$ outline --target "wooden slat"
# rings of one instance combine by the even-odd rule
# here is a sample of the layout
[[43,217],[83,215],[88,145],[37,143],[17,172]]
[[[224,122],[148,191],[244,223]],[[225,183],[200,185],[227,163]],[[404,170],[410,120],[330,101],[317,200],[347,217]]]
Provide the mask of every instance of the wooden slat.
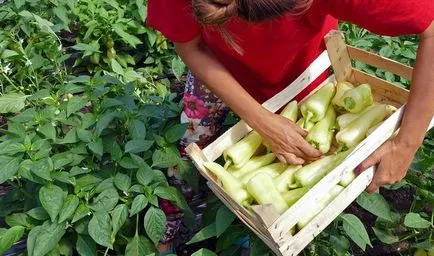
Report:
[[252,206],[252,209],[254,213],[257,217],[262,223],[263,226],[268,227],[272,225],[280,216],[280,215],[274,205],[270,204],[266,204],[268,205],[256,205]]
[[289,256],[297,255],[320,233],[337,217],[365,190],[372,180],[374,173],[374,168],[372,167],[361,174],[324,209],[315,217],[301,230],[294,236],[292,240],[286,242],[281,248],[282,255]]
[[383,70],[388,71],[392,73],[407,79],[410,80],[412,79],[413,68],[407,66],[403,64],[398,62],[378,55],[367,51],[356,48],[351,46],[347,46],[349,55],[351,59],[356,60]]
[[403,88],[397,86],[391,83],[359,70],[353,68],[353,73],[355,80],[359,83],[366,83],[370,84],[374,94],[376,95],[380,95],[383,100],[384,98],[401,105],[406,103],[407,99],[408,99],[409,91]]
[[306,213],[307,211],[311,211],[321,198],[322,191],[328,191],[339,182],[345,170],[354,169],[380,146],[391,137],[398,128],[405,108],[403,106],[390,117],[377,129],[367,138],[359,144],[356,148],[342,163],[319,182],[276,221],[268,230],[278,244],[285,244],[287,238],[286,234]]
[[347,50],[347,46],[345,42],[344,35],[339,31],[333,30],[326,35],[324,39],[326,44],[327,50],[337,81],[348,81],[352,80],[351,76],[352,68],[351,60]]
[[[330,61],[325,50],[298,78],[287,87],[273,97],[262,104],[266,109],[274,113],[290,102],[293,98],[305,89],[310,84],[314,81],[325,71],[330,67]],[[213,142],[203,149],[203,152],[207,159],[214,161],[219,157],[220,157],[225,149],[234,144],[246,135],[252,130],[244,121],[241,121],[227,131]]]
[[237,210],[237,207],[232,204],[225,195],[221,194],[219,189],[214,186],[215,185],[209,184],[210,188],[213,192],[238,218],[247,226],[262,240],[271,248],[276,251],[279,251],[277,244],[272,240],[267,230],[266,230],[261,226],[253,215],[247,215],[241,211]]

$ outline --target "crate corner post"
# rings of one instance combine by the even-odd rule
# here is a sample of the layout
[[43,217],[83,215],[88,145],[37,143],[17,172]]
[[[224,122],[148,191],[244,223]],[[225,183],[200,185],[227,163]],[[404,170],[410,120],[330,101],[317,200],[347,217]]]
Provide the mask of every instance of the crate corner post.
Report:
[[337,82],[348,81],[354,83],[355,81],[352,71],[352,64],[351,59],[349,55],[347,45],[345,41],[345,37],[343,33],[337,30],[331,30],[324,38],[325,43],[327,51]]

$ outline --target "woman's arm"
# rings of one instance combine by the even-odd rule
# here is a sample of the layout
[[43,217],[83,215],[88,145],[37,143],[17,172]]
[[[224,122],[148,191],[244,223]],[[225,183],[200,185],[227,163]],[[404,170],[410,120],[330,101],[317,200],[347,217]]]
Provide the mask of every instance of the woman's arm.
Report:
[[304,140],[303,136],[307,136],[307,132],[301,129],[294,123],[278,115],[272,113],[261,106],[234,78],[214,56],[209,52],[199,36],[195,39],[186,43],[175,43],[175,48],[178,54],[194,74],[217,96],[221,99],[242,119],[255,130],[262,135],[265,140],[269,142],[273,151],[279,159],[283,162],[295,164],[302,164],[306,158],[313,159],[320,156],[320,152],[313,148]]
[[403,118],[400,131],[395,139],[387,142],[365,161],[360,166],[356,171],[357,173],[377,164],[378,166],[375,176],[371,184],[368,188],[368,192],[376,191],[381,186],[387,184],[393,184],[400,181],[404,178],[416,152],[422,143],[425,136],[428,126],[434,115],[434,21],[430,26],[421,36],[417,57],[414,69],[409,98]]

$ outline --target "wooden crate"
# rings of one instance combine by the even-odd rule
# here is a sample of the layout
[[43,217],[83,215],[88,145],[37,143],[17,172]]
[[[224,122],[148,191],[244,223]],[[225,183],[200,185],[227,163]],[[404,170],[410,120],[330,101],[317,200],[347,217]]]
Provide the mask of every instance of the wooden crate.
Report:
[[188,153],[201,174],[206,178],[208,185],[215,195],[277,255],[297,255],[365,190],[373,178],[374,168],[371,168],[360,175],[348,186],[319,214],[307,225],[293,236],[289,232],[306,213],[310,212],[317,203],[324,195],[324,191],[328,191],[340,181],[345,172],[350,172],[387,140],[398,131],[409,92],[388,82],[356,69],[352,65],[352,60],[356,60],[372,66],[386,70],[405,78],[411,79],[413,70],[409,67],[392,60],[346,45],[343,34],[338,31],[331,31],[325,38],[327,50],[322,53],[295,81],[277,95],[265,102],[263,106],[270,111],[276,112],[288,103],[305,88],[331,66],[335,73],[322,83],[317,89],[329,82],[348,81],[356,84],[367,83],[371,85],[376,101],[393,105],[399,109],[385,121],[380,127],[361,143],[357,147],[341,164],[327,175],[299,200],[280,216],[273,205],[253,206],[253,214],[236,202],[226,193],[217,181],[214,175],[207,171],[203,163],[209,161],[214,161],[220,157],[225,149],[239,141],[252,130],[245,122],[241,121],[202,150],[194,142],[187,147]]

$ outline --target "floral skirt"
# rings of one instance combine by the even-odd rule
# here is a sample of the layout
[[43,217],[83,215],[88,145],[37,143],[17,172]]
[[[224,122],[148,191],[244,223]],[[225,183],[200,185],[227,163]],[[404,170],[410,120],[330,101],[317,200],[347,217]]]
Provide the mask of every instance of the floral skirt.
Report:
[[[181,117],[181,123],[188,123],[188,127],[178,146],[182,158],[188,162],[188,157],[184,149],[190,144],[194,142],[201,148],[206,147],[209,143],[213,141],[221,128],[230,109],[199,80],[190,72],[187,75],[183,99],[184,108]],[[166,243],[171,241],[175,238],[181,243],[188,239],[189,233],[182,223],[182,213],[167,201],[162,201],[161,206],[167,217],[167,227],[161,243]],[[169,183],[180,190],[190,205],[195,205],[191,208],[197,215],[198,222],[200,222],[201,209],[205,208],[203,197],[193,192],[191,188],[181,180],[180,176],[175,167],[168,170]]]

